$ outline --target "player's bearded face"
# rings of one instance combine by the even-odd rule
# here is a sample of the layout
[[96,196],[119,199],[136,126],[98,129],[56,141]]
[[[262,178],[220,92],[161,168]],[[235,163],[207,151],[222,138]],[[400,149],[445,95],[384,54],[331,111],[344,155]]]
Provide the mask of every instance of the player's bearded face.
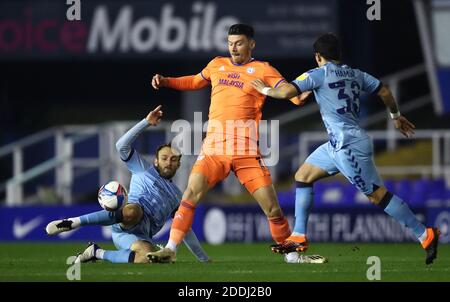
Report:
[[239,64],[247,63],[250,59],[252,50],[255,46],[255,41],[246,37],[245,35],[228,35],[228,46],[229,52],[234,63]]
[[180,155],[175,153],[171,148],[167,147],[160,150],[158,154],[158,158],[155,161],[155,166],[160,176],[167,179],[172,179],[180,165]]

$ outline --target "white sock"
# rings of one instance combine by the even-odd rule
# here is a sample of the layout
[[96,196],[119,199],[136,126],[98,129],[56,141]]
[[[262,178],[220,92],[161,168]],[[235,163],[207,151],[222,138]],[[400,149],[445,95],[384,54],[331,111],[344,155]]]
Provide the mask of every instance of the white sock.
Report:
[[80,227],[81,223],[81,219],[78,217],[75,217],[67,219],[70,220],[74,223],[72,223],[72,228],[74,229]]
[[95,257],[98,259],[103,259],[103,258],[105,251],[106,250],[101,249],[97,249],[95,253]]
[[298,260],[299,256],[300,255],[296,252],[291,252],[287,254],[286,253],[285,258],[286,262],[290,263],[295,262]]
[[420,238],[418,238],[421,243],[423,243],[427,238],[427,230],[426,228],[423,234],[418,237]]
[[171,250],[175,252],[177,251],[177,244],[171,240],[169,240],[165,247],[170,249]]

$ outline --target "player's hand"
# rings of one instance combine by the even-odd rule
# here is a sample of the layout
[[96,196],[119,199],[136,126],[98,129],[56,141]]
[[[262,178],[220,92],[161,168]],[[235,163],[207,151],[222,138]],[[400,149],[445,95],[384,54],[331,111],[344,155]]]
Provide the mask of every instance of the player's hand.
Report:
[[397,129],[406,137],[411,138],[414,133],[415,125],[413,124],[403,116],[399,116],[398,118],[394,119],[394,124],[396,129]]
[[304,91],[306,92],[302,92],[299,96],[299,98],[301,102],[301,104],[304,104],[305,103],[307,98],[311,95],[312,91]]
[[262,80],[258,79],[254,80],[253,80],[251,84],[252,84],[253,88],[257,90],[258,92],[262,93],[262,90],[266,87],[268,87]]
[[154,126],[158,125],[160,121],[163,114],[162,110],[161,112],[162,105],[158,105],[153,111],[149,112],[146,118],[146,119],[149,123],[150,124]]
[[164,85],[166,80],[163,76],[159,74],[155,74],[152,79],[152,83],[151,81],[152,86],[155,90],[159,90],[160,87],[164,87],[166,85]]

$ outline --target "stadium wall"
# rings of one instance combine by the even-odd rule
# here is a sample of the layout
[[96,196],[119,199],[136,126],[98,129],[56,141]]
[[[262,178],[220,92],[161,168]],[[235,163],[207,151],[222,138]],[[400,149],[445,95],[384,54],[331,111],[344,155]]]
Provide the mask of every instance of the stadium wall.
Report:
[[[319,207],[314,210],[309,219],[309,231],[311,241],[322,242],[405,242],[414,241],[410,233],[377,207],[370,205],[366,206],[340,207]],[[45,231],[45,226],[49,221],[66,217],[72,217],[99,210],[99,206],[94,204],[81,206],[40,206],[6,207],[0,208],[0,241],[104,241],[111,240],[111,234],[110,227],[88,226],[50,238]],[[201,241],[213,244],[219,244],[227,242],[250,242],[271,241],[267,219],[257,205],[235,206],[218,206],[200,205],[197,209],[193,229]],[[419,219],[427,225],[436,225],[442,229],[441,243],[450,243],[449,225],[450,221],[450,207],[426,207],[422,206],[413,208]],[[167,241],[170,228],[170,220],[155,237],[155,241]],[[294,210],[293,206],[284,207],[284,211],[292,226],[294,221]]]

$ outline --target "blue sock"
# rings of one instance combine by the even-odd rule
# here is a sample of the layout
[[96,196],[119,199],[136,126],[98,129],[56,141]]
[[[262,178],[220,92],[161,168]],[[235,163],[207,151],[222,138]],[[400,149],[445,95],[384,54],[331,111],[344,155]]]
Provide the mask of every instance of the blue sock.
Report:
[[133,263],[134,261],[135,252],[133,252],[129,249],[121,249],[123,250],[118,250],[114,251],[110,250],[105,250],[102,259],[114,263]]
[[311,184],[300,182],[296,182],[295,210],[295,221],[294,232],[306,235],[307,229],[307,225],[309,216],[313,203],[313,185]]
[[96,212],[95,212],[80,216],[80,224],[81,226],[88,225],[110,225],[121,222],[123,218],[122,212],[120,208],[120,210],[114,211],[115,212],[103,210]]
[[418,220],[405,202],[397,196],[389,192],[387,192],[380,203],[380,206],[383,207],[385,212],[397,220],[400,224],[409,228],[418,239],[426,230],[424,225]]

